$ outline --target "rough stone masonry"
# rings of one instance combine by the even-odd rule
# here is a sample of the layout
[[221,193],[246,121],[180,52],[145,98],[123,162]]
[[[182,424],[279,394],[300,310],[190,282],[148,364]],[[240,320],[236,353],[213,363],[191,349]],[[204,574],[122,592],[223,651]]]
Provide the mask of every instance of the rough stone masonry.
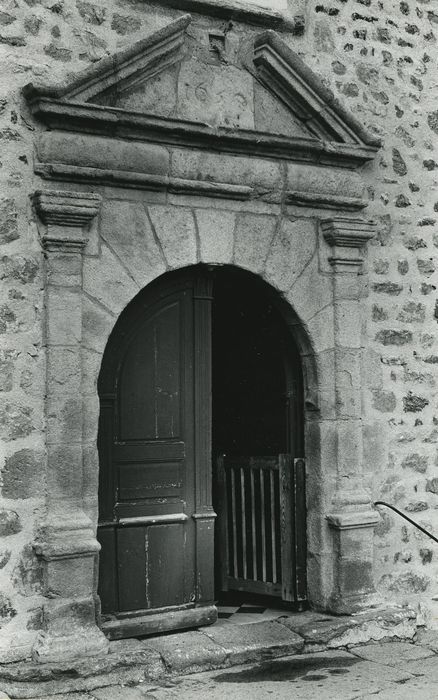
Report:
[[[438,534],[438,411],[437,388],[438,344],[437,254],[438,242],[438,89],[436,76],[438,12],[432,0],[289,0],[287,12],[291,25],[299,23],[300,31],[284,31],[282,38],[371,133],[382,138],[383,144],[376,158],[361,168],[369,201],[367,216],[377,221],[377,235],[368,243],[367,288],[363,293],[362,414],[365,480],[371,499],[389,501],[433,533]],[[58,416],[45,413],[44,401],[47,373],[44,316],[44,256],[31,196],[42,184],[34,169],[34,139],[42,129],[23,96],[22,89],[29,82],[64,83],[88,66],[161,28],[182,14],[174,4],[133,0],[4,0],[0,13],[0,282],[0,490],[0,636],[9,641],[0,650],[7,662],[10,639],[15,636],[26,657],[42,624],[43,567],[33,545],[46,513],[47,473],[46,426]],[[374,534],[374,572],[376,591],[388,602],[420,604],[430,625],[438,624],[433,602],[438,593],[438,553],[434,544],[390,511],[383,512]],[[254,25],[213,17],[192,13],[200,25],[228,31],[236,47],[254,32]],[[52,381],[67,388],[78,369],[66,350],[59,373],[50,365]],[[232,215],[225,219],[224,256],[234,234]],[[357,378],[345,369],[345,381],[353,386]],[[157,208],[150,217],[166,216]],[[137,210],[139,227],[145,214]]]

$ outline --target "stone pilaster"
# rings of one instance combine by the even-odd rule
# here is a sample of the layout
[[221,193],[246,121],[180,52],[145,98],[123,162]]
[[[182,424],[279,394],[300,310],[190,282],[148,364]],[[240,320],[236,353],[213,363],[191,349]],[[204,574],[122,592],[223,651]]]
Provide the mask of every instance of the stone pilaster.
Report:
[[374,592],[373,573],[373,530],[379,519],[371,507],[370,495],[365,491],[363,483],[363,456],[361,402],[361,347],[362,343],[361,286],[359,274],[362,270],[366,243],[374,236],[375,223],[354,218],[335,218],[321,222],[321,227],[325,239],[332,249],[329,259],[334,275],[335,370],[335,414],[337,439],[336,464],[336,486],[332,504],[332,512],[326,517],[334,535],[334,588],[330,603],[331,609],[338,613],[348,613],[366,605]]
[[82,253],[87,242],[86,229],[99,210],[100,197],[96,194],[46,190],[37,192],[34,197],[35,210],[45,226],[41,238],[46,257],[45,317],[45,341],[47,356],[46,389],[46,433],[47,455],[46,520],[34,548],[44,563],[45,574],[44,581],[46,598],[43,628],[33,652],[35,659],[42,662],[67,660],[80,656],[101,653],[107,651],[107,641],[96,625],[96,558],[99,548],[91,522],[83,510],[82,501],[83,489],[81,351],[82,321]]

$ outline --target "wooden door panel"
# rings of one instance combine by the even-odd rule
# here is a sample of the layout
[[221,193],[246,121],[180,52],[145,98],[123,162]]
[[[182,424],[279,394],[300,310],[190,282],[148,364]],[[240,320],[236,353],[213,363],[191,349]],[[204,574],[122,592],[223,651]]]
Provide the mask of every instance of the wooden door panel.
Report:
[[180,342],[181,305],[179,301],[166,305],[141,327],[124,358],[118,386],[119,406],[119,441],[177,438],[180,434],[181,392],[181,368],[182,356]]
[[99,558],[99,591],[101,602],[102,612],[107,613],[118,609],[118,597],[116,544],[115,529],[111,526],[109,527],[100,527],[98,530],[98,539],[101,546],[101,550]]
[[125,463],[117,465],[119,502],[139,500],[159,497],[160,499],[172,497],[183,501],[184,475],[181,462],[153,463],[144,462],[142,463]]
[[117,529],[117,567],[118,571],[119,611],[124,612],[148,608],[146,576],[146,552],[145,529],[142,525],[137,527],[122,527]]
[[174,524],[155,525],[148,528],[147,545],[148,571],[147,579],[148,583],[149,603],[151,608],[158,608],[171,605],[180,605],[190,600],[190,591],[185,591],[182,583],[184,579],[184,529],[186,525],[182,523]]

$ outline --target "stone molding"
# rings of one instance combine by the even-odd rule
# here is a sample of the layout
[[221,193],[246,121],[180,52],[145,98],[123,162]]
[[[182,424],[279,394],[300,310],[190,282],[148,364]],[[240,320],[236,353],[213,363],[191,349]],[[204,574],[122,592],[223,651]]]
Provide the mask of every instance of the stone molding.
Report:
[[24,95],[31,104],[40,97],[86,102],[104,94],[117,86],[118,92],[130,89],[176,62],[181,58],[181,49],[184,43],[184,33],[191,21],[190,15],[185,15],[180,18],[129,47],[111,56],[104,58],[81,73],[72,81],[55,86],[48,86],[28,84],[23,88]]
[[377,511],[367,510],[366,511],[344,512],[346,513],[331,514],[327,515],[326,518],[330,527],[336,530],[344,530],[362,528],[372,528],[376,526],[380,520],[380,517]]
[[381,140],[367,131],[359,121],[337,101],[315,73],[272,31],[268,30],[256,38],[254,46],[254,61],[260,81],[280,99],[317,138],[337,142],[364,145],[377,149],[381,146]]
[[321,229],[325,239],[332,249],[333,255],[329,257],[329,261],[333,267],[339,264],[355,267],[360,267],[364,260],[364,248],[367,242],[375,236],[376,230],[376,222],[372,221],[366,221],[359,219],[341,217],[321,221]]
[[301,16],[290,19],[280,12],[259,6],[255,6],[238,0],[157,0],[158,4],[171,7],[180,10],[185,10],[222,19],[238,21],[265,27],[270,27],[279,31],[290,32],[296,34],[302,34],[304,26],[304,20]]
[[165,191],[177,194],[189,194],[221,198],[232,200],[248,200],[255,191],[253,187],[205,180],[193,180],[168,176],[121,170],[77,166],[58,163],[35,163],[35,172],[48,180],[59,180],[71,182],[82,182],[92,184],[119,186],[131,189],[155,191]]
[[89,223],[98,213],[101,200],[99,195],[91,193],[51,190],[42,190],[36,192],[34,196],[34,203],[37,214],[43,222],[49,226],[58,226],[78,228],[82,228]]
[[101,200],[99,195],[91,193],[51,190],[41,190],[34,194],[33,201],[36,213],[41,220],[48,227],[41,237],[43,247],[49,251],[81,252],[87,243],[87,239],[83,234],[84,228],[91,223],[99,211]]

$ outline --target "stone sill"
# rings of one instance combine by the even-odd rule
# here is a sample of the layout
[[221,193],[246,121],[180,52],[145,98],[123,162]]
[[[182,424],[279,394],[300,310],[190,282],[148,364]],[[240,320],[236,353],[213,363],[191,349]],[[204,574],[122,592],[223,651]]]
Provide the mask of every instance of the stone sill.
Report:
[[275,29],[279,31],[296,33],[301,31],[301,21],[299,29],[297,21],[288,18],[280,12],[236,0],[154,0],[155,4],[162,5],[185,11],[216,17],[221,19],[239,21],[257,25],[262,27]]

